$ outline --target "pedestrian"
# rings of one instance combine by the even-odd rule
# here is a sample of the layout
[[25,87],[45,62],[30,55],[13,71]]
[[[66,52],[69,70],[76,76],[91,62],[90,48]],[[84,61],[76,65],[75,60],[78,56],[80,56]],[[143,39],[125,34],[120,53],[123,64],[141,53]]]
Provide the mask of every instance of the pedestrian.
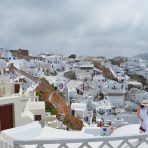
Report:
[[148,101],[147,100],[143,100],[140,104],[138,108],[137,109],[137,116],[139,119],[140,125],[140,129],[139,127],[140,131],[140,132],[144,132],[148,133]]

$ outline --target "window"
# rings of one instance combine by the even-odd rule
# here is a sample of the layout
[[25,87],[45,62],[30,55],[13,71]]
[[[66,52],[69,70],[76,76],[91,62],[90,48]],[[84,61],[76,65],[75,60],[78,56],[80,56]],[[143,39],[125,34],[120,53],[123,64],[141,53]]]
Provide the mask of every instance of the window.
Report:
[[41,119],[41,115],[35,115],[35,121],[40,121]]

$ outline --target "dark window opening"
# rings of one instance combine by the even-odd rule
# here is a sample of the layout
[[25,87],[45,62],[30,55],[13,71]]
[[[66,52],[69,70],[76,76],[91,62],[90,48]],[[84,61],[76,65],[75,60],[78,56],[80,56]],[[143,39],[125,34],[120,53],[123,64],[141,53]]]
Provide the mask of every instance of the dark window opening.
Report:
[[41,115],[35,115],[35,121],[40,121],[41,119]]

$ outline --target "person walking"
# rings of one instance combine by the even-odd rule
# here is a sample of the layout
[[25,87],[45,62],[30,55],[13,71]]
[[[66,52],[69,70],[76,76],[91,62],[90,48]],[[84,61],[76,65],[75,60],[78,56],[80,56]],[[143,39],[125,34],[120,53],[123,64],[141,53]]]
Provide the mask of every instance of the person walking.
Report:
[[139,128],[141,132],[145,132],[148,133],[148,101],[147,100],[143,100],[140,104],[138,108],[137,109],[137,117],[139,118],[140,124],[140,128]]

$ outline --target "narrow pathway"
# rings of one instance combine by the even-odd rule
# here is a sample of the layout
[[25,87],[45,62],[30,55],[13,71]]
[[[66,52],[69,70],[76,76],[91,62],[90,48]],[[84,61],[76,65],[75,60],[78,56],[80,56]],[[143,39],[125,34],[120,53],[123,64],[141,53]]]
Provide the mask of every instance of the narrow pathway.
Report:
[[55,91],[52,91],[48,99],[50,102],[51,100],[51,98],[54,92]]

